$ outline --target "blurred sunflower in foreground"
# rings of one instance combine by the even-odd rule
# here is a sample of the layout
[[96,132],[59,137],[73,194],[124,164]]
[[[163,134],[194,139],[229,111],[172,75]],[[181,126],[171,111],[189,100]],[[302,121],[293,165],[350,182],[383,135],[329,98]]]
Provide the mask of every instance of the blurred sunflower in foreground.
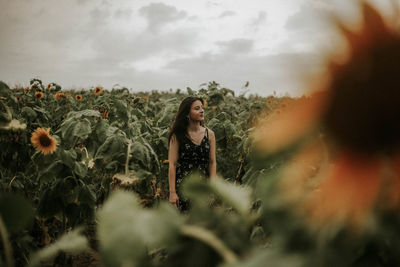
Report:
[[400,33],[391,27],[373,7],[363,1],[362,8],[363,19],[361,28],[355,33],[339,23],[339,27],[349,45],[349,55],[343,63],[331,63],[328,68],[330,78],[323,88],[309,97],[304,97],[279,114],[274,115],[259,123],[254,132],[254,142],[256,149],[263,153],[274,154],[299,144],[301,148],[283,169],[276,188],[280,200],[289,206],[293,213],[303,218],[312,229],[324,229],[341,225],[354,230],[361,230],[373,225],[380,213],[400,211]]
[[54,153],[58,144],[58,142],[52,137],[51,137],[49,133],[50,129],[37,128],[32,134],[31,139],[30,139],[32,144],[38,152],[39,152],[45,155]]

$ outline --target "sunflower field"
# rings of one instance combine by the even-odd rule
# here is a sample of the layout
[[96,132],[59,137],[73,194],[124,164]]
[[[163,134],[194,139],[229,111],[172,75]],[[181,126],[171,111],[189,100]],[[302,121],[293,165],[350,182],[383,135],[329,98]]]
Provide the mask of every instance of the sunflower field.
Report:
[[[10,250],[17,265],[26,265],[32,252],[51,244],[62,235],[82,226],[86,226],[86,234],[95,245],[97,238],[94,234],[96,212],[104,203],[112,191],[122,189],[136,193],[140,207],[147,208],[155,207],[168,198],[168,131],[181,100],[189,95],[196,95],[205,99],[206,117],[205,125],[216,133],[218,171],[225,180],[237,183],[252,179],[251,174],[255,173],[249,161],[250,146],[249,133],[258,114],[271,112],[277,108],[282,99],[272,96],[267,99],[257,96],[235,96],[233,91],[219,86],[215,81],[205,85],[197,92],[187,87],[187,92],[160,92],[156,91],[131,93],[127,88],[106,91],[101,87],[80,91],[64,90],[54,82],[45,86],[40,79],[32,79],[28,88],[9,88],[5,83],[1,83],[1,159],[0,174],[2,223],[8,233]],[[7,259],[6,249],[2,259]],[[65,258],[57,261],[65,263]]]
[[[327,66],[318,90],[298,98],[270,96],[266,97],[239,95],[213,81],[202,85],[200,90],[132,92],[126,88],[105,90],[101,87],[77,91],[63,89],[56,83],[44,84],[40,79],[32,79],[28,88],[12,88],[0,81],[0,266],[246,266],[400,266],[400,79],[400,24],[382,16],[376,8],[360,0],[360,27],[354,30],[337,21],[337,27],[348,44],[345,59],[337,63],[333,57]],[[189,95],[202,97],[205,102],[205,126],[215,131],[217,150],[217,177],[208,181],[194,173],[183,182],[183,192],[194,204],[188,213],[181,213],[168,202],[168,131],[180,102]]]

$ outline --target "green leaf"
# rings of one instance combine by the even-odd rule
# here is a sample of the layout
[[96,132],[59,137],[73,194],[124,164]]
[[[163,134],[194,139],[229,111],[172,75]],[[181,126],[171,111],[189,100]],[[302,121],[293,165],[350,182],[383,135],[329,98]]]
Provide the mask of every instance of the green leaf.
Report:
[[11,117],[6,113],[2,112],[0,112],[0,126],[6,125],[11,121]]
[[7,229],[11,234],[16,233],[22,230],[29,224],[32,222],[34,213],[31,205],[25,198],[20,195],[9,193],[5,193],[3,192],[0,197],[0,215],[4,222]]
[[277,248],[271,248],[265,249],[261,250],[261,249],[253,251],[251,255],[248,255],[243,261],[238,264],[224,264],[219,267],[257,267],[263,266],[286,267],[288,266],[293,267],[307,266],[304,261],[304,257],[300,255],[292,253],[285,253],[281,251]]
[[214,131],[216,139],[217,142],[225,138],[225,128],[221,122],[218,119],[214,118],[213,119],[212,118],[208,124],[208,127]]
[[166,137],[161,137],[160,140],[161,140],[164,147],[164,148],[168,150],[169,146],[168,142],[168,138]]
[[43,182],[47,181],[53,177],[57,177],[64,167],[64,163],[60,160],[57,160],[49,165],[48,167],[43,170],[39,172],[38,176],[40,181]]
[[189,87],[187,87],[187,91],[189,95],[195,95],[195,91],[194,91]]
[[128,109],[126,102],[125,102],[121,100],[116,99],[115,101],[114,99],[114,105],[116,109],[116,112],[119,118],[126,122],[128,122],[129,118],[129,114],[130,116]]
[[38,179],[40,182],[41,183],[45,183],[50,181],[56,178],[55,174],[51,172],[41,172],[43,173],[39,174]]
[[204,204],[204,200],[206,200],[213,194],[214,194],[221,198],[222,201],[236,210],[245,218],[250,218],[251,200],[251,194],[252,192],[250,188],[246,186],[236,185],[232,183],[228,182],[217,176],[211,180],[208,179],[206,180],[202,178],[198,174],[194,173],[188,176],[184,181],[182,186],[184,194],[198,204]]
[[0,81],[0,96],[7,97],[10,95],[10,89],[8,85],[2,81]]
[[86,117],[99,117],[101,116],[99,111],[90,109],[85,109],[87,110],[77,111],[72,111],[68,113],[67,117],[70,119],[80,119],[80,118],[85,116]]
[[85,140],[91,132],[91,125],[89,120],[85,118],[86,119],[79,120],[72,118],[70,118],[64,122],[60,125],[60,129],[63,140],[65,140],[69,145],[73,145],[79,137],[81,140]]
[[97,136],[99,141],[102,143],[109,137],[108,132],[109,134],[109,128],[116,128],[114,127],[110,127],[109,124],[108,120],[101,120],[96,124],[95,128],[94,132],[95,132]]
[[32,108],[28,107],[24,107],[21,109],[21,113],[24,117],[28,117],[30,121],[31,120],[34,120],[37,116],[37,114]]
[[146,210],[139,207],[138,198],[131,193],[119,191],[115,191],[110,197],[98,214],[98,234],[100,245],[100,251],[106,265],[111,266],[122,266],[128,264],[142,267],[147,256],[147,251],[153,249],[166,246],[174,242],[180,227],[183,222],[183,218],[179,215],[177,210],[167,203],[162,203],[158,209]]
[[225,131],[225,136],[230,137],[228,138],[232,138],[235,133],[236,129],[232,122],[229,120],[225,120],[225,122],[223,124]]
[[125,147],[126,143],[124,138],[123,137],[114,135],[107,138],[106,140],[98,149],[95,156],[95,159],[111,158],[114,156],[113,155],[121,153],[121,151],[126,151]]
[[57,154],[58,153],[61,160],[64,164],[70,168],[72,168],[74,167],[77,156],[77,154],[75,150],[74,149],[66,150],[61,149],[57,150]]
[[86,176],[87,174],[87,167],[84,163],[80,162],[75,162],[74,171],[75,175],[76,174],[82,178]]
[[88,247],[88,242],[86,238],[80,233],[82,229],[78,228],[71,232],[64,235],[58,240],[54,243],[42,249],[33,255],[32,259],[28,266],[40,266],[42,261],[50,259],[54,257],[61,251],[73,254],[77,254],[87,249]]
[[86,204],[90,206],[94,206],[96,203],[96,195],[94,191],[92,190],[90,186],[86,185],[81,187],[80,188],[79,195],[78,199],[81,204]]
[[52,188],[47,188],[41,195],[38,208],[38,214],[41,216],[50,217],[56,214],[62,210],[63,208],[63,204],[59,198],[56,197],[58,196],[54,193]]
[[150,164],[151,159],[150,157],[150,153],[149,149],[145,145],[138,141],[136,142],[134,142],[131,146],[131,150],[132,158],[138,160],[136,161],[140,161],[145,167],[150,168],[149,164]]
[[213,179],[211,179],[210,184],[216,194],[220,196],[225,202],[229,204],[234,208],[241,214],[244,216],[248,216],[250,212],[251,204],[251,195],[252,191],[251,191],[250,187],[245,186],[241,185],[235,185],[226,181],[221,178],[217,176]]

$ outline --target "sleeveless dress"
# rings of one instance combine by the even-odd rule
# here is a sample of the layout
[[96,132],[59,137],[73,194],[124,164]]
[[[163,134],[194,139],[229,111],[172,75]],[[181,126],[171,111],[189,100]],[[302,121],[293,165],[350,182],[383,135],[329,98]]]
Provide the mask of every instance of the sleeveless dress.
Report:
[[180,187],[183,180],[189,175],[196,172],[208,179],[209,175],[209,158],[210,146],[209,142],[208,129],[206,128],[204,136],[199,146],[194,143],[185,135],[184,141],[179,146],[178,158],[177,162],[176,173],[176,191],[178,195],[179,199],[179,209],[182,211],[187,211],[190,207],[190,203],[189,199],[184,196],[181,192]]

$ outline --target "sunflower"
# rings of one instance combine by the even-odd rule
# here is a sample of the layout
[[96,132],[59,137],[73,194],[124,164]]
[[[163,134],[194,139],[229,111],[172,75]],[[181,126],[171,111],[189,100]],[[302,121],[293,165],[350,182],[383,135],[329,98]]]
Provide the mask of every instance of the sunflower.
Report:
[[57,100],[66,99],[70,96],[70,94],[66,94],[62,92],[59,92],[55,94],[55,97]]
[[58,142],[53,138],[52,138],[49,133],[50,129],[49,127],[46,131],[44,128],[37,128],[32,134],[31,139],[30,139],[32,144],[38,152],[39,152],[45,155],[54,153],[58,144]]
[[202,100],[204,101],[204,108],[207,108],[208,107],[208,103],[206,99]]
[[16,98],[18,102],[22,102],[22,100],[21,96],[16,96]]
[[60,92],[57,93],[53,96],[58,100],[65,98],[64,97],[64,93]]
[[[286,167],[276,189],[281,198],[295,214],[303,217],[313,229],[318,229],[343,225],[355,230],[363,230],[383,212],[392,212],[396,215],[400,208],[400,126],[397,121],[400,116],[400,79],[400,33],[389,26],[375,9],[367,3],[362,3],[363,25],[358,32],[353,32],[339,23],[339,27],[348,42],[350,50],[345,62],[329,64],[327,69],[330,77],[323,90],[301,99],[264,124],[257,125],[254,135],[255,148],[264,153],[274,154],[295,144],[302,144],[302,148]],[[321,136],[319,128],[323,128]]]
[[30,90],[31,89],[27,87],[25,88],[24,89],[24,93],[27,94]]
[[105,109],[100,108],[99,111],[102,118],[104,119],[108,118],[108,111]]
[[96,96],[101,94],[103,90],[104,89],[100,86],[99,86],[95,88],[94,93]]
[[35,92],[35,97],[39,99],[42,99],[44,96],[43,92],[39,91]]
[[83,97],[81,96],[83,95],[78,94],[74,96],[76,97],[74,98],[78,101],[81,101]]

